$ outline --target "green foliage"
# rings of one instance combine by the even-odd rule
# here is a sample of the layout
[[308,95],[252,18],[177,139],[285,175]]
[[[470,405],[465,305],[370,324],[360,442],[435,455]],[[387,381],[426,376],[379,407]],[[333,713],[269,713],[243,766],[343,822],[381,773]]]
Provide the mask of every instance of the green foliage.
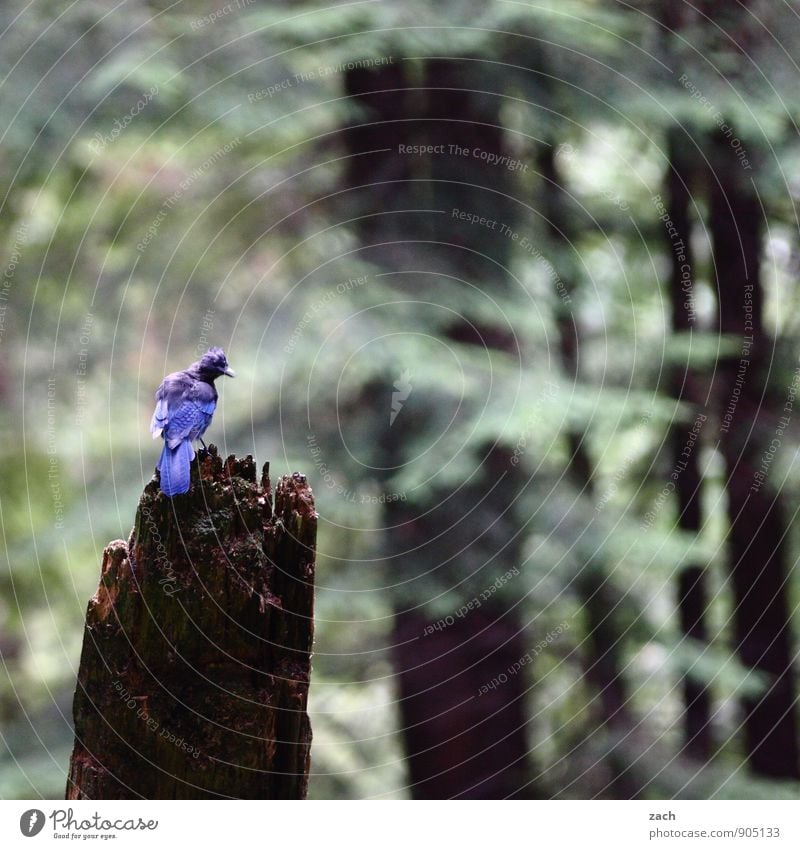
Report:
[[[741,753],[731,744],[702,771],[677,761],[681,674],[688,670],[713,686],[718,739],[727,740],[740,724],[732,700],[765,684],[739,666],[728,651],[730,600],[721,565],[725,530],[721,461],[711,436],[701,445],[707,522],[695,536],[677,531],[674,495],[642,529],[670,471],[665,443],[671,427],[693,419],[667,392],[667,369],[680,364],[707,374],[734,344],[714,332],[713,281],[702,202],[694,206],[698,329],[670,335],[664,230],[653,201],[666,178],[665,131],[677,121],[697,140],[724,118],[763,164],[758,174],[770,231],[766,314],[776,336],[770,391],[784,399],[797,365],[796,144],[796,70],[789,67],[800,43],[783,4],[753,3],[781,42],[755,38],[750,72],[710,26],[698,25],[670,38],[654,20],[655,3],[614,4],[583,0],[512,2],[257,3],[198,26],[220,4],[141,4],[107,16],[107,4],[12,3],[0,9],[0,80],[2,239],[7,254],[20,247],[0,342],[4,358],[0,492],[0,713],[4,722],[0,796],[58,796],[71,740],[69,714],[85,599],[94,591],[103,544],[129,533],[136,500],[158,457],[147,431],[154,390],[163,374],[188,363],[204,344],[222,343],[241,377],[225,391],[209,437],[227,450],[272,460],[274,471],[301,469],[310,476],[321,515],[317,637],[312,705],[315,739],[312,796],[358,798],[408,795],[389,647],[393,612],[415,604],[433,618],[446,617],[515,564],[521,571],[496,597],[519,608],[531,644],[565,621],[571,630],[536,661],[529,681],[530,747],[543,793],[580,799],[603,791],[612,739],[585,673],[591,640],[580,583],[601,567],[611,593],[624,676],[642,721],[644,771],[650,796],[790,797],[796,788],[742,778]],[[452,269],[424,270],[425,247],[416,246],[419,272],[402,274],[358,253],[360,238],[349,198],[339,193],[348,164],[339,128],[370,116],[345,93],[347,64],[392,61],[418,81],[430,56],[451,59],[497,108],[510,150],[529,168],[513,176],[515,228],[537,252],[512,242],[502,285]],[[479,461],[491,445],[520,458],[508,520],[519,545],[519,563],[487,562],[477,545],[444,569],[422,559],[413,581],[384,558],[382,501],[388,493],[419,500],[469,484],[482,493],[496,480],[470,480]],[[681,639],[675,621],[674,585],[677,570],[689,562],[705,564],[715,587],[708,614],[716,640],[709,649]],[[568,244],[550,233],[536,153],[552,142],[574,239]],[[501,351],[448,337],[454,314],[478,327],[500,327],[514,342]],[[792,499],[800,492],[795,456],[800,440],[794,420],[771,473]],[[563,320],[580,327],[578,380],[563,367],[558,334]],[[571,434],[579,434],[594,467],[590,487],[570,476]],[[407,371],[414,390],[390,428],[393,385]],[[408,196],[419,205],[453,200],[453,191],[425,187]],[[64,527],[56,527],[50,458],[56,458]],[[469,534],[492,526],[480,510],[469,517]],[[471,248],[488,234],[473,230],[464,245]],[[380,465],[388,450],[398,452],[390,469]]]

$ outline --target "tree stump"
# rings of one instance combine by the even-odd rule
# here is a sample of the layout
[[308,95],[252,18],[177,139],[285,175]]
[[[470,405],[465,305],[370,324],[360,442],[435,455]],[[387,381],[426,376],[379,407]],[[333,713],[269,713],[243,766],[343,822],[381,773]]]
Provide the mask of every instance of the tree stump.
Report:
[[254,458],[221,460],[212,444],[192,465],[192,486],[187,494],[170,499],[160,493],[157,478],[147,485],[141,497],[130,541],[114,540],[104,551],[99,589],[89,602],[74,706],[75,740],[67,784],[67,799],[305,798],[307,788],[311,735],[307,707],[313,628],[313,587],[317,513],[304,475],[280,477],[273,500],[267,463],[257,484]]

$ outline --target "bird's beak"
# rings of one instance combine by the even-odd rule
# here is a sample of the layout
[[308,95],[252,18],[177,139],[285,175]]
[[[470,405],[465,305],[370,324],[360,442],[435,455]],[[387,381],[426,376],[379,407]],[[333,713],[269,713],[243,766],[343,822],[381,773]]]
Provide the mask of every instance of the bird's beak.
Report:
[[234,370],[229,367],[227,367],[224,372],[225,375],[235,379],[236,375],[236,374]]

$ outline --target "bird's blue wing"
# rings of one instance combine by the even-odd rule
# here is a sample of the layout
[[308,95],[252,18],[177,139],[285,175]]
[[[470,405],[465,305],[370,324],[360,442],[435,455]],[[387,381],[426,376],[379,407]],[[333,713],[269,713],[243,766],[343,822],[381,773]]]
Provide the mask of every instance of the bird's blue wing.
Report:
[[168,411],[168,406],[160,387],[156,395],[156,405],[150,426],[150,431],[155,439],[160,437],[169,420]]
[[174,449],[184,439],[195,439],[203,434],[209,425],[216,407],[217,394],[213,387],[204,382],[195,380],[184,373],[176,373],[165,378],[156,394],[156,407],[151,424],[151,431],[155,437],[162,435],[169,446]]
[[199,427],[197,432],[193,435],[193,439],[202,435],[210,424],[216,407],[218,397],[216,391],[213,386],[206,383],[199,383],[192,397],[197,406],[199,415],[198,420]]
[[154,439],[164,435],[166,439],[169,429],[170,421],[192,391],[193,382],[185,373],[177,372],[165,377],[155,394],[156,405],[151,422],[150,429]]
[[199,403],[198,408],[200,415],[202,418],[200,430],[197,434],[198,437],[203,435],[203,434],[210,424],[216,407],[217,402],[216,398]]
[[187,438],[194,439],[206,429],[211,419],[211,415],[204,411],[195,401],[188,400],[183,402],[179,408],[171,413],[168,424],[164,431],[165,440],[170,447],[174,447]]

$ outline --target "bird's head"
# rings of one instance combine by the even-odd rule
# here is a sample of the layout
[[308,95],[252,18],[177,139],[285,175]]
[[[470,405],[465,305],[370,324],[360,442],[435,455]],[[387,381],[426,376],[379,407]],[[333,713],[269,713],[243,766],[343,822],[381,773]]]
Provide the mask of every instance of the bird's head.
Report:
[[235,377],[235,372],[229,366],[224,351],[218,347],[212,347],[203,356],[198,363],[198,369],[202,376],[211,382],[218,377],[224,375],[231,377]]

